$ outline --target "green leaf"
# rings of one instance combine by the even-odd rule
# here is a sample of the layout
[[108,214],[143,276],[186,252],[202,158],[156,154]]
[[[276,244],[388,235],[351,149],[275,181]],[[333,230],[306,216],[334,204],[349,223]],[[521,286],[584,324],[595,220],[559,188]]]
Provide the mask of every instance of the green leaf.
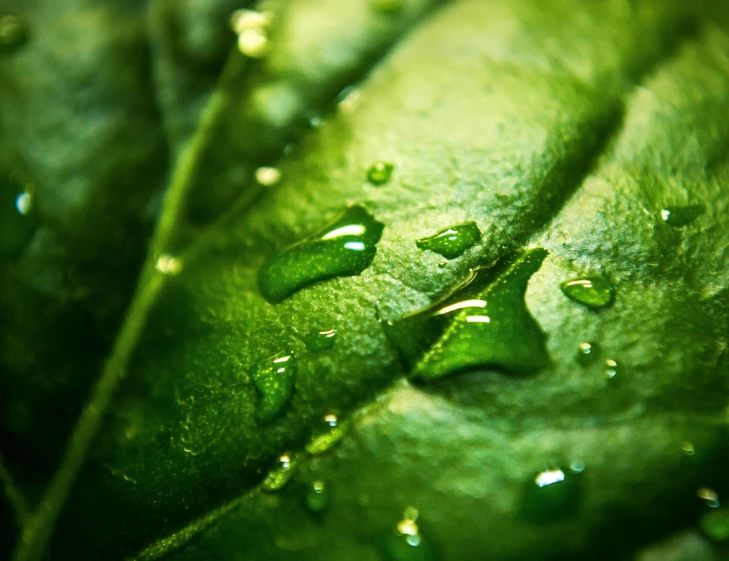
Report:
[[[424,17],[428,3],[302,2],[274,3],[267,58],[252,62],[233,50],[222,68],[222,50],[203,39],[224,34],[224,1],[197,23],[191,2],[154,4],[151,14],[157,90],[175,163],[162,211],[129,311],[49,488],[26,527],[14,559],[112,559],[481,560],[617,559],[696,522],[702,510],[699,487],[726,494],[729,301],[729,153],[729,42],[724,9],[655,0],[578,3],[573,0],[453,1]],[[477,226],[469,248],[448,259],[415,243],[443,229],[466,224]],[[468,329],[468,312],[421,326],[424,311],[462,302],[463,296],[483,302],[479,332]],[[223,74],[213,93],[210,80],[188,89],[194,55],[207,47],[210,75]],[[565,294],[563,282],[609,278],[598,294]],[[679,224],[667,223],[664,210],[694,205],[706,210]],[[253,169],[275,165],[282,175],[275,186],[255,185]],[[361,82],[346,103],[334,104],[335,93],[355,79]],[[386,181],[367,180],[377,163],[393,165]],[[352,260],[341,242],[367,247],[366,258]],[[307,132],[302,119],[327,110],[325,121]],[[326,345],[311,342],[318,333],[337,333]],[[589,341],[596,360],[576,360]],[[284,144],[301,136],[301,144],[284,155]],[[181,52],[170,42],[177,29]]]

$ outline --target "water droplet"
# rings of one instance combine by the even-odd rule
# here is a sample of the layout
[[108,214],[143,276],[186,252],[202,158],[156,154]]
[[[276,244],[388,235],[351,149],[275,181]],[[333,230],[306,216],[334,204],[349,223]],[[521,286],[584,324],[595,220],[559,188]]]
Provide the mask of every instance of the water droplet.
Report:
[[255,10],[241,9],[233,12],[230,22],[231,28],[234,32],[239,34],[249,29],[265,28],[270,25],[272,18],[272,14],[268,12],[260,12]]
[[298,462],[288,454],[283,454],[278,459],[278,464],[265,478],[261,484],[262,490],[268,492],[276,492],[283,488],[291,479],[295,471]]
[[475,222],[472,221],[461,224],[452,226],[438,231],[434,235],[417,240],[416,244],[418,248],[435,252],[448,259],[452,259],[460,256],[468,249],[472,247],[481,240],[481,232]]
[[309,119],[309,123],[312,128],[319,128],[324,125],[325,121],[323,117],[319,115],[315,114],[316,115],[312,115]]
[[28,36],[28,29],[26,23],[18,17],[13,15],[0,16],[0,52],[11,52],[22,46],[27,42]]
[[22,185],[23,182],[19,180],[18,174],[14,172],[0,179],[0,261],[7,259],[13,259],[19,256],[35,231],[38,222],[35,210],[34,198],[30,190],[31,185]]
[[708,508],[720,508],[720,502],[718,498],[718,494],[713,489],[705,488],[699,488],[697,491],[697,495],[700,499],[704,500]]
[[699,525],[706,535],[713,540],[719,542],[729,541],[729,509],[724,507],[715,509],[705,514],[700,518]]
[[231,18],[231,27],[238,35],[238,48],[241,53],[252,58],[261,58],[267,54],[269,45],[268,36],[268,30],[272,21],[272,17],[270,13],[244,9],[235,11]]
[[574,359],[582,366],[588,366],[594,364],[599,357],[600,351],[600,347],[595,343],[583,342],[578,345],[578,350]]
[[286,351],[261,360],[254,365],[251,375],[254,385],[259,397],[256,410],[256,415],[259,421],[266,423],[273,421],[283,414],[289,402],[294,389],[295,380],[297,369],[296,359],[293,352]]
[[419,513],[415,507],[407,507],[402,518],[396,525],[393,532],[383,542],[383,552],[387,561],[432,561],[435,557],[433,549],[429,542],[425,540],[417,521]]
[[575,301],[591,308],[599,308],[607,306],[613,302],[614,296],[614,289],[610,283],[602,277],[594,276],[567,281],[561,284],[561,289],[566,296]]
[[345,428],[344,424],[340,424],[335,414],[326,414],[323,419],[324,426],[312,438],[305,447],[306,452],[311,455],[318,455],[326,453],[340,441],[345,433]]
[[402,0],[370,0],[370,5],[373,11],[383,14],[388,15],[393,15],[398,13],[402,10],[403,4]]
[[[474,297],[462,299],[454,298],[452,303],[427,312],[425,319],[441,320],[453,318],[441,337],[433,344],[413,370],[413,376],[427,379],[439,377],[472,368],[496,368],[512,374],[523,375],[530,374],[548,365],[550,361],[545,349],[546,337],[527,309],[524,298],[529,279],[540,267],[547,254],[545,249],[535,249],[525,253],[501,274]],[[402,325],[407,336],[394,341],[406,357],[417,353],[414,338],[418,337],[426,341],[433,341],[432,335],[422,335],[423,330],[412,325],[412,320],[406,320]]]
[[258,167],[255,173],[256,180],[258,184],[268,187],[273,186],[279,183],[281,179],[281,173],[279,169],[274,167]]
[[683,442],[681,445],[681,449],[685,455],[689,456],[693,456],[695,453],[695,449],[694,445],[690,442],[686,441],[688,442]]
[[258,284],[262,294],[269,302],[277,303],[304,287],[318,281],[344,276],[350,276],[359,274],[368,267],[374,258],[384,225],[379,222],[362,206],[356,205],[347,209],[344,214],[317,234],[276,254],[263,265],[258,276]]
[[618,363],[614,359],[608,358],[605,362],[606,369],[605,370],[605,374],[606,378],[611,379],[615,378],[617,375],[619,370]]
[[682,227],[690,224],[705,212],[705,206],[702,204],[692,204],[694,205],[670,206],[661,210],[661,219],[668,225],[676,227]]
[[158,258],[155,266],[160,273],[173,276],[178,274],[182,271],[183,265],[181,259],[165,254],[163,254]]
[[336,415],[334,414],[328,414],[324,416],[323,421],[330,427],[336,427],[338,423],[338,419]]
[[394,164],[382,161],[378,161],[370,166],[367,171],[367,181],[371,184],[377,186],[381,186],[389,182],[394,169]]
[[359,89],[353,86],[351,86],[342,90],[338,96],[338,108],[343,113],[351,113],[357,105],[361,97],[361,93]]
[[304,339],[308,349],[313,352],[319,352],[330,349],[334,346],[336,337],[336,330],[330,329],[331,330],[313,331]]
[[537,473],[527,485],[523,499],[521,511],[521,516],[529,522],[538,523],[547,523],[573,515],[577,512],[580,504],[582,492],[582,476],[584,468],[584,464],[576,466],[582,470],[554,468]]
[[329,500],[329,493],[324,481],[317,480],[311,484],[305,497],[305,505],[308,510],[314,513],[321,513],[327,508]]

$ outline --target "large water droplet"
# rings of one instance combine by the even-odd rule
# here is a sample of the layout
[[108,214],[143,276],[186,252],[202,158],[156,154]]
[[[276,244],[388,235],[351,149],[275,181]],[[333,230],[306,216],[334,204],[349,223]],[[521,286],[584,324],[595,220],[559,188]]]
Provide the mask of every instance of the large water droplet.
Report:
[[561,288],[564,294],[571,299],[590,308],[599,308],[607,306],[613,302],[614,296],[614,288],[605,278],[597,276],[592,276],[563,282]]
[[481,240],[481,232],[475,222],[472,221],[461,224],[452,226],[441,230],[429,237],[422,238],[416,241],[417,247],[424,250],[429,250],[439,254],[448,259],[452,259],[461,256],[465,251],[473,246]]
[[368,267],[374,258],[384,225],[379,222],[362,206],[356,205],[351,207],[335,221],[315,235],[276,254],[263,265],[258,276],[258,284],[262,294],[269,302],[277,303],[304,287],[314,282],[344,276],[350,276],[359,274]]
[[402,518],[396,525],[393,533],[387,536],[383,543],[383,551],[385,558],[389,561],[431,561],[435,559],[434,550],[430,543],[425,539],[417,522],[419,511],[413,507],[407,507]]
[[537,523],[547,523],[567,517],[575,514],[579,508],[582,494],[582,475],[585,465],[580,465],[578,470],[557,468],[550,469],[539,473],[528,483],[524,494],[521,511],[521,516],[527,521]]
[[701,528],[708,537],[715,541],[720,542],[729,541],[729,509],[722,507],[704,514],[701,518],[699,524]]
[[[447,304],[422,312],[395,325],[388,335],[399,347],[406,361],[415,359],[424,342],[433,345],[413,369],[412,376],[426,379],[435,378],[472,368],[495,368],[512,374],[523,375],[532,373],[548,365],[549,359],[544,346],[546,337],[527,309],[524,298],[529,279],[539,268],[547,253],[545,249],[534,249],[523,254],[494,281],[488,277],[488,271],[483,271],[490,283],[475,294],[467,294],[478,287],[480,280],[477,273],[475,280],[462,292],[448,300]],[[445,329],[442,322],[450,320],[450,324]],[[418,326],[424,319],[425,325]]]
[[309,350],[313,352],[319,352],[330,349],[334,346],[336,338],[336,330],[332,329],[328,330],[317,330],[313,331],[305,338],[305,342]]
[[255,414],[260,422],[267,423],[276,419],[284,413],[293,392],[297,368],[295,356],[291,351],[279,353],[269,358],[263,359],[254,365],[251,375],[253,382],[259,397]]
[[390,162],[378,161],[370,166],[367,171],[367,179],[370,184],[377,186],[381,186],[389,182],[395,166]]
[[661,210],[661,217],[666,224],[676,227],[682,227],[690,224],[705,212],[705,206],[702,204],[692,204],[694,205],[670,206]]
[[18,257],[36,230],[37,222],[37,214],[35,210],[35,201],[30,189],[30,185],[23,185],[24,181],[20,181],[16,171],[0,178],[0,260],[12,259]]
[[305,505],[308,510],[314,513],[321,513],[327,508],[329,500],[329,492],[324,481],[316,480],[309,487],[305,497]]
[[0,53],[5,52],[11,52],[26,44],[28,37],[28,29],[26,23],[20,18],[14,15],[6,15],[0,17]]
[[295,459],[290,454],[283,454],[278,459],[277,466],[266,476],[261,484],[262,490],[268,492],[275,492],[280,490],[289,482],[294,474],[297,463]]
[[597,343],[583,342],[578,345],[578,350],[574,359],[582,366],[589,366],[595,363],[599,357],[600,353],[600,348]]

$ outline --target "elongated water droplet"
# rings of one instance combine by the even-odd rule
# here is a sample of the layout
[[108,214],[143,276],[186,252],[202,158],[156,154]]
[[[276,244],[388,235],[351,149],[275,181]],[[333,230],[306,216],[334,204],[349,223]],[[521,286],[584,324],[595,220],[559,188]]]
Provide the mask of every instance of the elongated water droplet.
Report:
[[334,222],[315,235],[276,254],[263,265],[258,276],[258,284],[262,294],[269,302],[277,303],[304,287],[315,282],[337,277],[357,275],[369,266],[374,258],[384,225],[379,222],[362,206],[356,205],[351,207]]
[[614,289],[610,283],[602,277],[596,276],[592,276],[568,281],[561,284],[561,289],[566,296],[575,301],[591,308],[599,308],[607,306],[613,302],[614,296]]
[[256,415],[259,421],[266,423],[273,421],[284,413],[293,392],[297,368],[295,356],[292,352],[286,351],[261,360],[254,365],[251,375],[253,382],[259,397],[256,411]]
[[295,458],[288,454],[283,454],[278,459],[278,464],[265,478],[261,484],[262,490],[268,492],[276,492],[283,488],[291,479],[295,472],[297,462]]
[[314,513],[321,513],[327,508],[329,500],[329,492],[324,482],[319,480],[316,480],[310,486],[305,497],[305,505],[308,510]]
[[312,332],[305,338],[305,342],[309,350],[313,352],[319,352],[330,349],[334,346],[336,338],[336,330],[332,329],[328,330],[316,330]]
[[699,524],[701,528],[708,537],[717,542],[722,542],[729,541],[729,509],[722,507],[704,514],[701,518]]
[[574,359],[582,366],[588,366],[594,364],[600,356],[600,347],[595,343],[583,342],[578,345],[578,350]]
[[689,225],[705,212],[705,206],[702,204],[692,204],[694,205],[670,206],[661,210],[661,217],[666,224],[675,227],[681,227]]
[[306,452],[312,455],[319,455],[327,452],[339,442],[345,433],[345,428],[344,424],[340,424],[336,414],[326,414],[323,419],[323,425],[315,433],[315,434],[305,447]]
[[433,547],[425,538],[417,522],[419,511],[413,507],[407,507],[402,518],[396,525],[393,533],[387,536],[383,543],[383,551],[385,558],[389,561],[431,561],[435,559]]
[[367,179],[370,184],[377,186],[381,186],[389,182],[395,166],[390,162],[378,161],[370,166],[367,171]]
[[24,186],[18,179],[16,172],[0,178],[0,260],[13,259],[19,256],[35,231],[38,223],[34,198],[28,186]]
[[[462,299],[453,298],[453,302],[428,313],[431,318],[438,319],[452,317],[452,321],[442,336],[431,348],[413,370],[412,376],[426,379],[435,378],[472,368],[495,368],[512,374],[523,375],[530,374],[548,365],[549,359],[544,346],[546,337],[527,309],[524,298],[529,279],[540,267],[547,254],[545,249],[534,249],[524,254],[494,281],[475,297]],[[415,351],[402,347],[404,355],[413,355]],[[418,333],[409,327],[408,331]]]
[[260,185],[268,187],[273,186],[279,183],[281,179],[281,173],[279,169],[274,167],[258,167],[255,173],[256,180]]
[[453,259],[460,256],[468,249],[472,247],[481,240],[481,232],[475,222],[472,221],[461,224],[452,226],[441,230],[429,237],[422,238],[416,241],[417,247],[424,250],[429,250],[439,254],[448,259]]
[[5,52],[11,52],[21,47],[27,42],[28,36],[28,29],[26,23],[20,18],[14,15],[5,15],[0,17],[0,53]]
[[555,468],[540,472],[527,484],[522,503],[521,515],[525,520],[535,523],[549,523],[576,514],[579,508],[582,494],[582,484],[581,480],[584,466],[579,470]]

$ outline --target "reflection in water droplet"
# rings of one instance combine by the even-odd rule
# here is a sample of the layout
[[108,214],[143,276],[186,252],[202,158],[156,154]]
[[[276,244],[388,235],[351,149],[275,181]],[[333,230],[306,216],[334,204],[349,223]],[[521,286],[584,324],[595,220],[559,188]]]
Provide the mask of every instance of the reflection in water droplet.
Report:
[[387,536],[383,543],[383,552],[387,561],[432,561],[435,557],[432,546],[425,540],[417,521],[419,513],[415,507],[407,507],[402,518],[396,525],[393,533]]
[[672,206],[664,208],[661,212],[661,217],[666,224],[675,227],[681,227],[689,225],[705,212],[705,206],[702,204],[693,204],[695,205]]
[[688,456],[692,456],[695,454],[695,450],[694,445],[690,442],[684,442],[681,444],[681,448],[684,454]]
[[329,493],[327,487],[323,481],[318,480],[313,482],[309,488],[305,498],[305,505],[308,510],[314,513],[321,513],[327,508],[329,500]]
[[379,161],[370,166],[367,171],[367,179],[370,184],[377,186],[381,186],[390,181],[395,165],[389,162]]
[[0,16],[0,53],[5,52],[11,52],[25,44],[28,38],[28,29],[26,23],[18,17],[13,15]]
[[538,270],[547,253],[544,249],[535,249],[524,254],[507,269],[497,280],[492,282],[474,298],[459,299],[434,311],[424,312],[395,324],[394,329],[403,328],[394,338],[388,334],[407,358],[417,353],[416,344],[409,340],[413,335],[425,340],[431,340],[412,322],[451,320],[450,324],[411,372],[413,376],[427,379],[439,377],[472,368],[496,368],[512,374],[523,375],[530,374],[548,365],[550,361],[545,349],[545,335],[527,310],[524,299],[529,278]]
[[[575,514],[579,508],[582,492],[582,478],[585,465],[581,462],[575,462],[567,471],[557,467],[539,473],[527,484],[522,503],[521,516],[530,523],[549,523]],[[574,465],[578,470],[572,469]]]
[[268,187],[273,186],[279,183],[281,179],[281,173],[279,169],[274,167],[258,167],[255,173],[256,180],[258,184]]
[[258,284],[262,294],[269,302],[277,303],[304,287],[315,282],[342,276],[350,276],[359,274],[368,267],[374,258],[384,225],[379,222],[362,206],[356,205],[346,210],[344,214],[317,234],[276,254],[265,263],[259,271]]
[[336,427],[338,423],[338,419],[336,415],[334,414],[326,414],[323,419],[326,424],[330,427]]
[[157,259],[156,268],[160,273],[173,276],[178,274],[182,271],[183,265],[181,259],[165,254],[163,254]]
[[700,499],[704,500],[708,508],[720,508],[720,503],[717,492],[712,489],[706,488],[701,488],[697,490],[697,495]]
[[583,342],[578,345],[578,350],[574,359],[582,366],[588,366],[594,364],[599,357],[600,351],[599,344],[587,342]]
[[261,484],[262,490],[268,492],[276,492],[283,488],[291,479],[295,471],[298,462],[288,454],[282,454],[278,460],[278,466],[267,475]]
[[422,238],[416,241],[417,247],[424,250],[429,250],[439,254],[448,259],[453,259],[460,256],[467,250],[472,247],[481,240],[481,233],[476,223],[472,221],[461,224],[452,226],[441,230],[429,237]]
[[590,308],[599,308],[607,306],[613,302],[614,296],[614,289],[610,283],[602,277],[593,276],[567,281],[561,284],[561,288],[564,294],[571,299]]
[[24,185],[18,174],[14,172],[8,175],[0,175],[0,260],[18,258],[35,231],[38,222],[35,210],[34,198],[30,190],[32,185]]
[[336,330],[332,329],[331,330],[313,331],[305,338],[305,342],[309,350],[313,352],[319,352],[330,349],[334,346],[336,338]]
[[605,374],[606,378],[611,379],[615,378],[618,373],[618,363],[613,359],[608,358],[605,362],[606,369],[605,370]]
[[715,541],[720,542],[729,541],[729,509],[724,507],[712,510],[701,517],[699,524],[701,528],[708,537]]
[[251,377],[259,397],[256,410],[257,419],[263,423],[271,422],[283,414],[289,402],[294,389],[297,366],[296,359],[293,352],[285,351],[259,361],[253,367]]

